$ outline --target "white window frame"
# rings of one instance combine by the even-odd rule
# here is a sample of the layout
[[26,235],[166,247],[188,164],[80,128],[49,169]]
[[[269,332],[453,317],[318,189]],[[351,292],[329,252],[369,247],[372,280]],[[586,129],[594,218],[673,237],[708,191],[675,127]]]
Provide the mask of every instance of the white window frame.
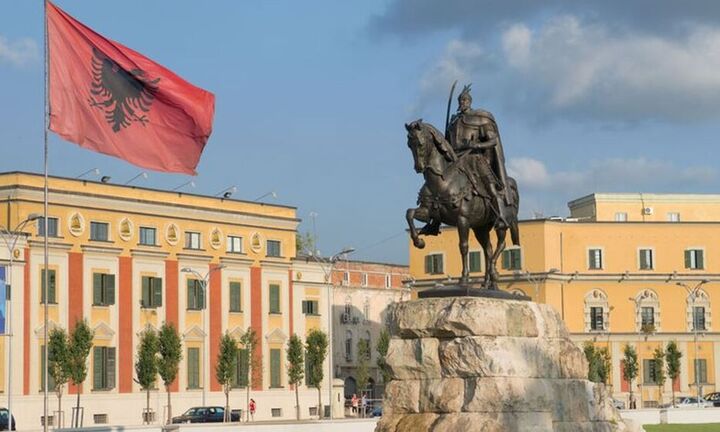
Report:
[[[610,312],[607,294],[602,289],[593,289],[585,295],[584,302],[584,315],[585,333],[600,333],[609,331],[610,325]],[[593,307],[601,307],[603,311],[603,329],[592,330],[592,318],[591,311]]]
[[626,212],[616,212],[615,215],[615,222],[627,222],[628,220],[628,213]]
[[[637,268],[640,270],[655,270],[656,266],[655,259],[655,252],[654,248],[650,247],[641,246],[637,248]],[[650,268],[644,269],[641,266],[642,258],[641,260],[641,255],[644,250],[649,250],[650,252],[651,263]]]
[[[391,288],[392,286],[392,276],[390,273],[386,273],[385,276],[385,288]],[[443,259],[444,261],[444,258]]]
[[[605,256],[603,247],[595,246],[590,246],[586,248],[586,262],[588,270],[605,270]],[[600,251],[600,267],[591,267],[590,252],[594,250]]]
[[[146,245],[157,246],[159,242],[158,234],[158,230],[157,227],[146,225],[141,225],[139,226],[138,227],[138,244],[141,245]],[[142,236],[141,235],[141,231],[144,229],[150,229],[154,230],[154,242],[153,244],[147,243],[141,243]]]
[[346,271],[343,271],[342,285],[345,286],[349,286],[350,284],[350,271],[348,270],[344,270]]
[[[226,252],[233,253],[244,253],[243,248],[243,237],[235,235],[228,235],[226,242]],[[235,240],[238,240],[239,250],[235,249]]]
[[687,320],[687,326],[688,332],[693,332],[694,320],[694,307],[705,307],[705,330],[698,330],[698,332],[710,332],[712,324],[711,319],[712,317],[710,309],[711,305],[709,296],[704,289],[699,289],[696,293],[697,297],[691,300],[689,296],[686,298],[687,306],[686,314]]
[[656,292],[651,289],[642,289],[635,297],[635,304],[636,308],[635,312],[636,318],[636,332],[642,332],[642,307],[653,307],[655,333],[660,332],[661,328],[660,316],[660,307],[659,298]]
[[[692,253],[691,263],[690,267],[686,268],[688,270],[705,270],[708,266],[708,257],[706,252],[705,247],[688,247],[683,250],[686,251],[702,251],[703,259],[703,267],[697,267],[697,262],[696,255]],[[684,258],[685,251],[683,254],[683,265],[685,256]],[[695,261],[694,266],[692,261]]]
[[[185,249],[198,250],[202,250],[202,236],[200,232],[194,231],[185,231],[184,245]],[[197,238],[197,247],[195,247],[193,239]]]
[[368,285],[368,274],[364,272],[364,273],[361,274],[361,286],[363,287],[367,287]]
[[667,212],[666,214],[666,218],[668,222],[679,222],[681,221],[680,212]]

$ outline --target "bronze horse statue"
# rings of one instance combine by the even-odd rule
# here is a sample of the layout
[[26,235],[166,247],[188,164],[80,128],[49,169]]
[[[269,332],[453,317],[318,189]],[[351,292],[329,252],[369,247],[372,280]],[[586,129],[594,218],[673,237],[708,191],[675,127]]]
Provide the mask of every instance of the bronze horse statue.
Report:
[[[473,185],[462,162],[465,158],[476,157],[485,161],[483,156],[466,154],[457,155],[441,132],[431,125],[418,120],[405,125],[408,133],[408,146],[413,153],[415,171],[423,174],[425,182],[419,193],[418,203],[420,207],[408,209],[406,215],[413,244],[420,249],[426,245],[419,235],[438,235],[440,223],[457,227],[462,265],[461,285],[467,285],[469,281],[468,256],[468,239],[471,228],[483,249],[486,266],[484,288],[497,290],[498,273],[496,267],[497,259],[505,248],[506,232],[510,230],[513,245],[519,245],[518,217],[519,197],[516,181],[508,176],[506,187],[510,187],[510,198],[509,209],[506,213],[507,225],[498,224],[497,211],[493,206],[487,187],[481,184]],[[492,230],[496,232],[497,244],[494,250],[489,236]],[[425,222],[426,226],[418,231],[414,225],[414,220]]]

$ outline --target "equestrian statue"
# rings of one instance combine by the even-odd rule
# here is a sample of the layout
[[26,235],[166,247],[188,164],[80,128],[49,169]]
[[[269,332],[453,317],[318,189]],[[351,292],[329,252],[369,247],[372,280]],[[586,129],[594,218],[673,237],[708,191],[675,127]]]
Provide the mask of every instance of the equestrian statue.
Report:
[[[415,171],[424,175],[425,182],[419,192],[418,207],[407,210],[406,216],[414,246],[422,249],[426,245],[420,235],[439,235],[441,223],[457,227],[459,238],[459,247],[462,260],[462,273],[459,281],[461,286],[469,286],[468,251],[469,233],[471,229],[483,249],[486,266],[483,288],[497,290],[498,275],[496,267],[497,260],[505,248],[506,233],[509,229],[513,245],[519,245],[518,217],[519,197],[516,181],[506,174],[503,149],[497,124],[492,114],[488,111],[471,108],[470,85],[465,86],[459,95],[457,112],[450,118],[449,113],[455,84],[452,85],[444,134],[431,125],[418,120],[405,125],[408,135],[408,146],[413,153]],[[498,243],[493,247],[490,234],[494,229]],[[419,229],[415,227],[414,220],[424,222],[425,226]]]

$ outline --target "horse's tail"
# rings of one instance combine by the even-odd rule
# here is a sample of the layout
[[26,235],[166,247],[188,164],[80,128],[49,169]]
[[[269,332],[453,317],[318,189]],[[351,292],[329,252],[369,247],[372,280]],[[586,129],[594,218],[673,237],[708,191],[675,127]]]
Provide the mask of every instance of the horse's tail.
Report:
[[507,177],[507,182],[510,189],[512,202],[511,204],[512,214],[511,220],[509,224],[510,225],[509,230],[510,228],[511,239],[514,246],[520,246],[519,229],[518,224],[519,200],[519,194],[517,184],[514,178],[510,177]]
[[517,219],[514,219],[510,224],[510,231],[512,242],[514,246],[520,246],[519,231]]

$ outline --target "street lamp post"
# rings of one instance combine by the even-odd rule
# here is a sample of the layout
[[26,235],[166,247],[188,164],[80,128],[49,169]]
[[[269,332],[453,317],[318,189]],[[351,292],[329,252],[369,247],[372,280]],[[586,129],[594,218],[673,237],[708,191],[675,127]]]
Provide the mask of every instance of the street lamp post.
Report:
[[[327,293],[328,315],[327,319],[328,325],[329,354],[328,359],[328,367],[329,371],[328,380],[329,385],[328,396],[328,402],[330,409],[330,419],[333,419],[332,412],[333,408],[332,393],[332,380],[334,379],[333,368],[333,356],[334,352],[333,333],[333,322],[332,307],[333,303],[331,294],[333,285],[332,278],[332,271],[336,262],[356,250],[352,247],[348,247],[333,255],[329,259],[325,259],[316,255],[314,250],[308,255],[320,265],[327,283]],[[330,265],[327,269],[322,265]],[[317,407],[320,409],[323,407]]]
[[5,276],[6,288],[10,290],[6,294],[6,301],[9,302],[6,309],[6,325],[5,332],[8,336],[8,391],[7,405],[8,413],[8,430],[12,429],[12,338],[13,334],[12,329],[12,294],[13,284],[12,280],[15,248],[24,228],[27,224],[40,218],[41,216],[37,214],[30,214],[26,219],[22,221],[11,231],[5,227],[0,226],[0,234],[7,249],[9,254],[9,262],[8,271]]
[[209,374],[205,373],[210,370],[208,366],[209,358],[208,347],[206,329],[206,312],[208,300],[207,284],[208,284],[210,275],[214,272],[224,268],[227,266],[221,264],[209,270],[204,276],[192,268],[186,267],[182,268],[181,272],[191,274],[196,277],[201,289],[203,293],[203,304],[201,305],[202,313],[203,348],[202,374],[203,378],[202,395],[202,406],[206,406],[206,394],[209,381]]
[[696,284],[695,287],[691,288],[686,284],[681,282],[676,282],[676,285],[684,287],[688,294],[687,301],[690,302],[692,308],[692,324],[694,336],[694,347],[695,353],[694,364],[694,368],[696,391],[696,397],[698,408],[700,405],[700,390],[698,372],[698,341],[697,324],[695,314],[694,304],[697,297],[697,293],[701,286],[709,282],[709,280],[702,280]]

